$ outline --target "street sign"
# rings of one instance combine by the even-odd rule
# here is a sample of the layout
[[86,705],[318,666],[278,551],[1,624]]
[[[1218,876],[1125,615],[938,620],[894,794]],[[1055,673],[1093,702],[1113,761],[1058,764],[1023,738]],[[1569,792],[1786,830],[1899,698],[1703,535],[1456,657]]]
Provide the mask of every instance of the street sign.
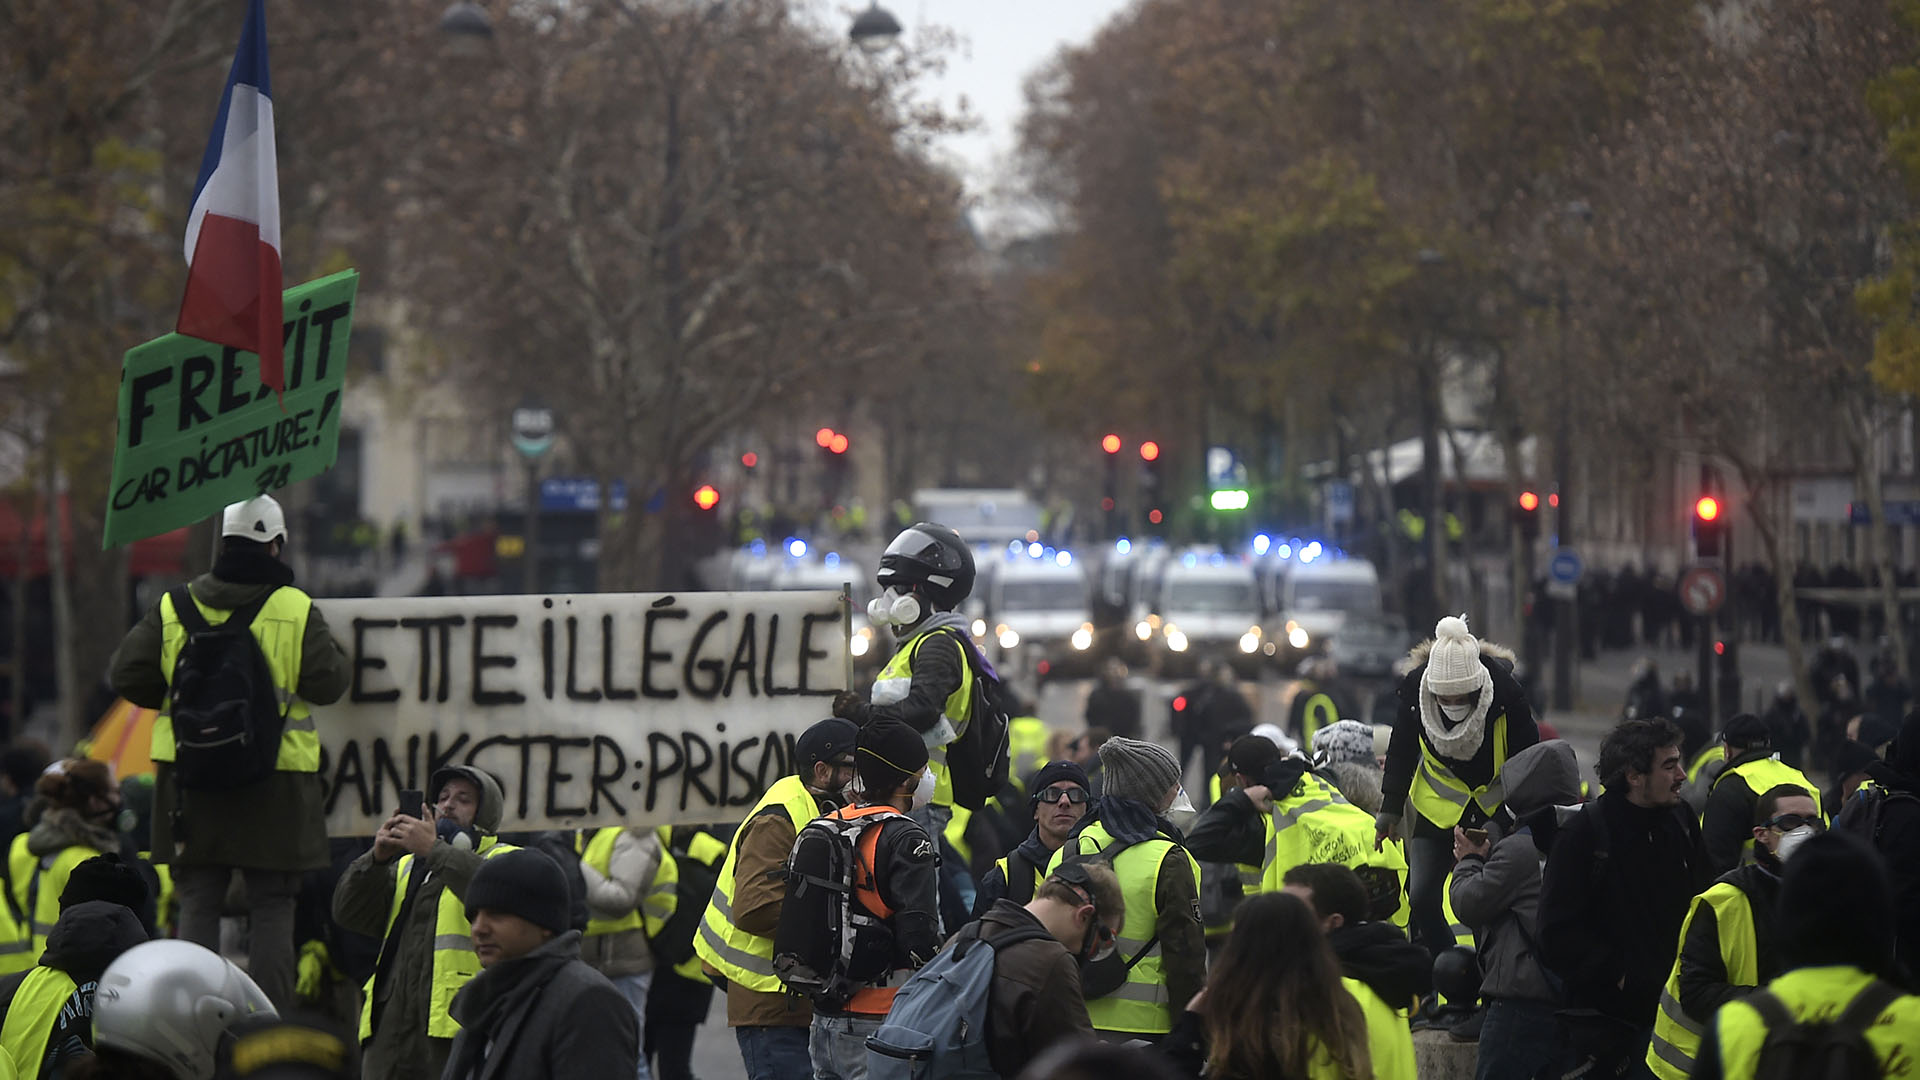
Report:
[[[1891,499],[1882,501],[1887,523],[1894,526],[1909,525],[1920,525],[1920,500],[1896,500]],[[1863,500],[1848,503],[1849,520],[1855,524],[1868,524],[1871,520],[1868,504]]]
[[1695,616],[1707,616],[1716,612],[1724,602],[1726,591],[1725,579],[1720,570],[1710,566],[1696,566],[1687,571],[1679,582],[1678,591],[1684,609]]
[[1354,490],[1352,484],[1344,481],[1330,481],[1325,488],[1325,504],[1328,518],[1331,523],[1337,524],[1351,522],[1354,515]]
[[1577,594],[1577,586],[1584,572],[1584,562],[1572,548],[1560,548],[1552,556],[1547,566],[1548,576],[1547,592],[1549,596],[1559,599],[1573,599]]
[[[598,512],[601,500],[601,486],[596,478],[588,476],[552,476],[542,478],[540,484],[540,503],[542,511],[559,512]],[[619,511],[627,510],[627,490],[624,481],[615,480],[610,486],[611,492],[610,510]]]
[[555,424],[552,409],[543,406],[529,403],[516,408],[511,415],[512,439],[515,448],[530,460],[538,458],[551,448],[555,439]]

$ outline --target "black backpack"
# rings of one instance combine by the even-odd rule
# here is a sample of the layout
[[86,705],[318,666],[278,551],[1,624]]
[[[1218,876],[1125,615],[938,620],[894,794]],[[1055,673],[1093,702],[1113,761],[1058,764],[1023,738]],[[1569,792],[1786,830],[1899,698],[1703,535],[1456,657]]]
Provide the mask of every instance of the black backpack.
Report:
[[728,848],[723,844],[714,862],[702,862],[690,853],[691,841],[701,830],[687,827],[674,827],[669,834],[667,851],[662,856],[674,858],[677,871],[675,910],[650,942],[656,961],[674,968],[695,955],[694,938],[719,878],[719,872]]
[[959,630],[951,630],[953,639],[958,641],[974,679],[969,723],[965,731],[946,748],[954,804],[977,811],[1008,784],[1011,717],[1019,704],[986,665],[969,640]]
[[1883,1074],[1880,1061],[1866,1034],[1881,1013],[1901,995],[1895,986],[1877,979],[1869,983],[1836,1019],[1798,1021],[1780,998],[1764,988],[1745,1000],[1759,1012],[1767,1031],[1756,1065],[1755,1080],[1878,1080]]
[[1864,787],[1842,807],[1841,812],[1835,816],[1833,824],[1835,829],[1854,833],[1877,849],[1881,849],[1881,835],[1884,828],[1883,812],[1890,803],[1902,801],[1920,805],[1920,798],[1911,792],[1891,789],[1876,784],[1871,787]]
[[207,623],[185,584],[170,590],[173,608],[188,636],[177,657],[170,682],[167,706],[176,742],[175,779],[182,790],[231,790],[263,780],[274,771],[285,721],[273,673],[251,629],[252,621],[277,589],[269,590],[255,601],[234,611],[218,626]]
[[895,822],[920,830],[907,816],[891,810],[848,818],[827,814],[803,825],[783,869],[787,885],[774,938],[773,970],[791,992],[807,996],[818,1009],[838,1012],[859,988],[885,978],[895,966],[896,946],[892,929],[877,915],[855,902],[856,891],[871,871],[860,863],[859,846],[865,832]]
[[[1131,958],[1125,957],[1116,949],[1105,957],[1083,963],[1081,967],[1081,983],[1084,998],[1090,1000],[1110,995],[1125,985],[1133,968],[1149,955],[1159,943],[1158,928]],[[1093,853],[1082,853],[1079,848],[1080,836],[1068,840],[1067,852],[1061,864],[1100,862],[1117,871],[1113,861],[1138,841],[1115,841]],[[1172,839],[1162,834],[1157,834],[1153,839]]]

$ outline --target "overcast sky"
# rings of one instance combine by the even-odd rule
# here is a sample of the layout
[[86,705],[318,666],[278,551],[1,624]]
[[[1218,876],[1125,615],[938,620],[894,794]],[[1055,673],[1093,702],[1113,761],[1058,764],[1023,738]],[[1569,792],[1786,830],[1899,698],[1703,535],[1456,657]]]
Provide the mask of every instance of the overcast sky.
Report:
[[[947,70],[925,90],[941,104],[955,108],[963,98],[978,122],[973,131],[943,139],[940,149],[965,180],[983,228],[1020,230],[1017,213],[994,199],[994,188],[1009,165],[1024,104],[1022,88],[1026,77],[1064,46],[1087,43],[1108,19],[1128,6],[1129,0],[880,0],[902,23],[908,35],[929,24],[953,30],[962,40],[948,60]],[[854,7],[863,7],[866,0],[854,0]]]

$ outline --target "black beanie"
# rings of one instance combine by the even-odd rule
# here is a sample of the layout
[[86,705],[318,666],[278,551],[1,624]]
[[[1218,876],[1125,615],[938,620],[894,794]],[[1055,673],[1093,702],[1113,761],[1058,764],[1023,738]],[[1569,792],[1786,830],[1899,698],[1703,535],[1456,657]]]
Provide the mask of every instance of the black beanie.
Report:
[[1824,832],[1809,839],[1787,859],[1776,906],[1776,924],[1780,952],[1786,969],[1845,964],[1883,975],[1894,952],[1895,913],[1889,878],[1878,853],[1856,836],[1843,832]]
[[518,849],[486,859],[466,889],[465,912],[469,921],[482,908],[517,916],[556,935],[565,933],[570,927],[570,891],[564,871],[547,855],[531,849]]
[[148,885],[136,869],[124,862],[118,853],[107,853],[84,860],[74,867],[59,897],[61,910],[89,901],[107,901],[140,912],[147,904],[149,893]]
[[1273,741],[1261,735],[1249,735],[1238,737],[1229,748],[1227,764],[1234,771],[1255,779],[1263,777],[1269,764],[1281,757],[1279,749]]
[[856,759],[856,769],[868,798],[878,800],[892,794],[909,778],[919,773],[927,765],[928,753],[923,736],[902,721],[882,717],[871,721],[859,731]]
[[1068,782],[1076,784],[1091,795],[1091,786],[1089,778],[1081,764],[1068,760],[1056,760],[1049,762],[1036,772],[1031,782],[1029,800],[1030,808],[1036,808],[1042,791],[1057,783]]
[[1740,713],[1727,720],[1723,730],[1724,741],[1729,746],[1737,750],[1757,748],[1770,745],[1771,731],[1765,721],[1751,713]]

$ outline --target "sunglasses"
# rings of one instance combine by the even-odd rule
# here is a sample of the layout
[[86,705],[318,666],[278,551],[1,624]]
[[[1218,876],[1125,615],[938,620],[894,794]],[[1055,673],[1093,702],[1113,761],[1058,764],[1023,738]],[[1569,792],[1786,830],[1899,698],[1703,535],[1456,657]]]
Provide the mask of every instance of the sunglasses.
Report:
[[1089,793],[1080,787],[1051,786],[1038,792],[1038,799],[1042,802],[1048,804],[1055,804],[1064,796],[1072,805],[1081,805],[1087,803],[1090,798]]
[[1772,819],[1765,824],[1769,827],[1785,833],[1804,826],[1822,827],[1822,821],[1817,817],[1808,817],[1797,814],[1783,814]]

